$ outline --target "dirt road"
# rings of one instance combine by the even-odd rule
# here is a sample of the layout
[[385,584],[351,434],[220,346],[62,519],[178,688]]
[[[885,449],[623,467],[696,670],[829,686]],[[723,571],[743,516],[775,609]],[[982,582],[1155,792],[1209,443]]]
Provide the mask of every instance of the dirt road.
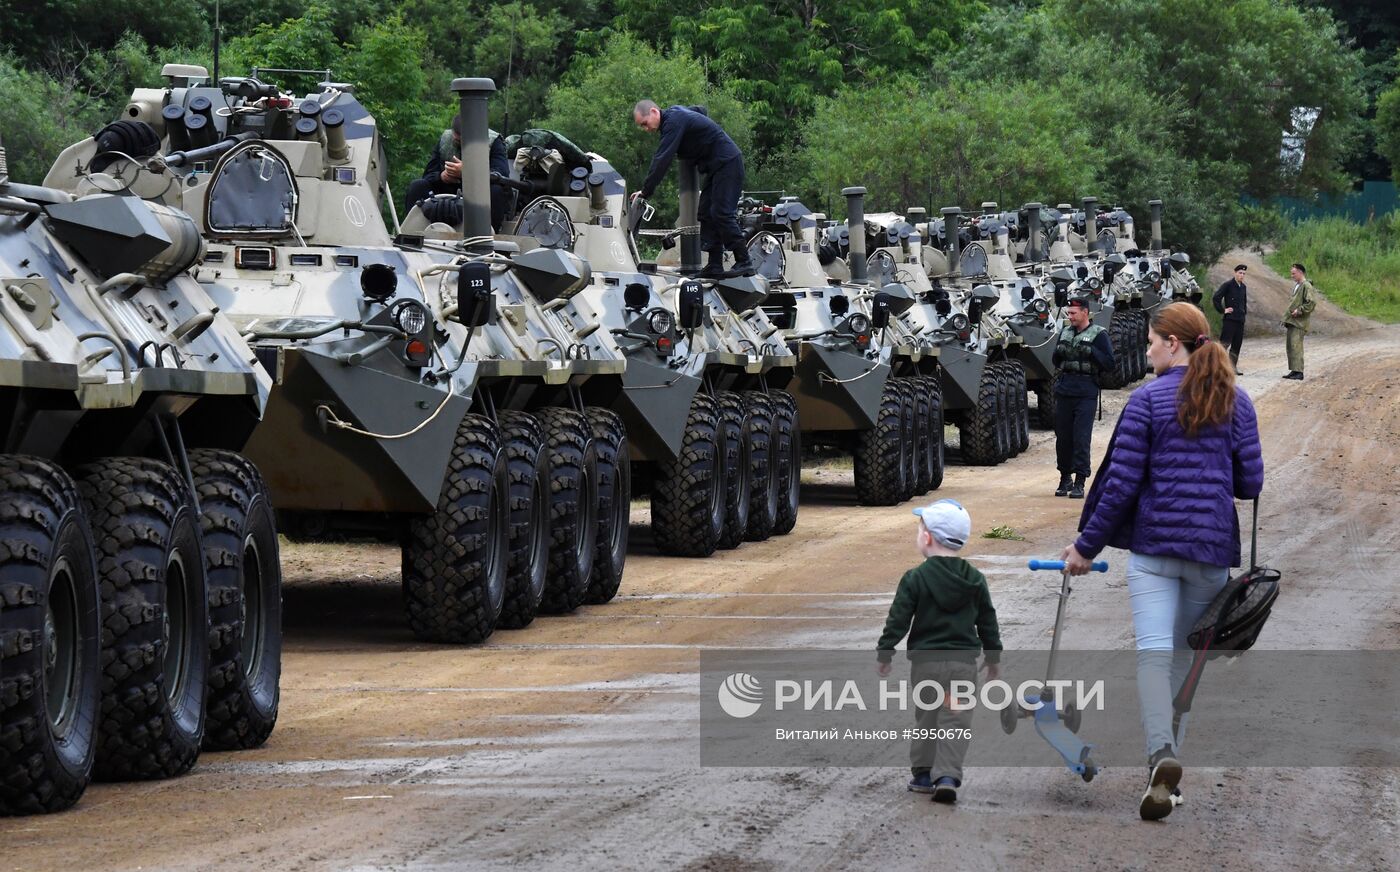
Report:
[[[958,807],[940,807],[904,790],[905,770],[701,768],[697,748],[698,650],[707,647],[812,645],[869,649],[878,635],[893,583],[911,560],[909,507],[855,507],[848,471],[824,469],[805,475],[800,523],[793,534],[705,560],[661,559],[637,526],[623,591],[615,602],[496,635],[482,648],[458,649],[416,643],[399,616],[397,552],[381,546],[287,547],[286,636],[281,720],[267,747],[253,752],[205,755],[190,776],[166,782],[93,786],[73,812],[0,822],[0,869],[736,869],[1091,868],[1400,868],[1400,771],[1368,769],[1187,769],[1188,804],[1159,826],[1135,819],[1141,770],[1110,770],[1088,786],[1058,770],[972,770]],[[1261,549],[1271,564],[1287,566],[1289,586],[1266,635],[1267,647],[1400,648],[1400,574],[1387,563],[1400,545],[1400,328],[1309,338],[1307,382],[1282,381],[1282,342],[1252,339],[1244,384],[1259,405],[1268,477],[1261,527]],[[941,492],[967,504],[978,532],[1009,525],[1025,542],[977,539],[972,545],[993,586],[1007,647],[1045,647],[1054,595],[1011,565],[1027,555],[1052,555],[1068,542],[1079,505],[1050,495],[1056,480],[1051,435],[1036,432],[1030,452],[996,469],[952,467]],[[1068,646],[1085,648],[1132,647],[1121,554],[1111,553],[1116,569],[1101,583],[1080,586]],[[1113,392],[1095,438],[1100,452],[1124,393]]]

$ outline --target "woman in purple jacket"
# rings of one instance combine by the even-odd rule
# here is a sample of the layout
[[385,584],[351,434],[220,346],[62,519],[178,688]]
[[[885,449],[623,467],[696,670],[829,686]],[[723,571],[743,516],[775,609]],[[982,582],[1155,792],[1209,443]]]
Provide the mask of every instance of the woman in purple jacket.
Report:
[[1255,411],[1246,392],[1235,386],[1234,370],[1225,348],[1210,339],[1209,326],[1199,308],[1184,302],[1165,306],[1152,317],[1147,355],[1158,377],[1132,393],[1109,444],[1109,455],[1088,496],[1080,522],[1081,535],[1063,554],[1072,575],[1088,573],[1091,561],[1107,546],[1129,549],[1127,576],[1138,654],[1138,687],[1150,769],[1149,783],[1138,808],[1144,820],[1167,817],[1178,800],[1182,768],[1174,753],[1184,735],[1184,724],[1174,721],[1172,700],[1185,675],[1189,657],[1173,657],[1173,649],[1188,649],[1187,634],[1227,580],[1230,566],[1240,566],[1240,534],[1234,500],[1257,498],[1263,483],[1263,467]]

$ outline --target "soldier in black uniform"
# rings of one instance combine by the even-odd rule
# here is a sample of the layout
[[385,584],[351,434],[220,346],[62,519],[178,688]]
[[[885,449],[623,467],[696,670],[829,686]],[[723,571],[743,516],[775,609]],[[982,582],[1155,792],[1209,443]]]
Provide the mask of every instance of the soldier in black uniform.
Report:
[[[694,162],[701,173],[705,174],[698,205],[698,215],[702,248],[709,253],[709,259],[699,275],[709,278],[752,274],[754,270],[737,218],[737,207],[744,179],[743,156],[732,139],[699,107],[671,106],[663,111],[651,100],[641,100],[634,107],[634,122],[644,130],[660,133],[661,139],[646,177],[633,198],[650,199],[675,157]],[[726,248],[735,254],[735,266],[727,272],[722,267]]]
[[1055,424],[1057,465],[1061,479],[1054,495],[1079,499],[1084,497],[1084,484],[1090,473],[1090,457],[1092,429],[1099,393],[1097,376],[1114,368],[1113,351],[1108,331],[1092,323],[1087,301],[1080,296],[1069,300],[1065,311],[1068,323],[1062,328],[1051,361],[1061,369],[1055,384]]
[[1223,283],[1213,295],[1212,302],[1216,309],[1222,316],[1222,323],[1220,333],[1220,343],[1227,348],[1237,376],[1242,374],[1238,367],[1238,359],[1243,340],[1245,323],[1247,312],[1247,289],[1244,281],[1248,266],[1239,263],[1234,269],[1232,278]]
[[[409,183],[406,193],[406,209],[410,210],[423,199],[439,194],[461,194],[461,147],[460,116],[454,116],[450,130],[444,130],[435,146],[422,176]],[[503,136],[493,130],[488,132],[489,142],[489,167],[491,172],[509,177],[510,167]],[[506,210],[507,189],[493,184],[490,190],[492,228],[499,230]],[[460,222],[460,211],[456,221],[448,221],[453,224]]]

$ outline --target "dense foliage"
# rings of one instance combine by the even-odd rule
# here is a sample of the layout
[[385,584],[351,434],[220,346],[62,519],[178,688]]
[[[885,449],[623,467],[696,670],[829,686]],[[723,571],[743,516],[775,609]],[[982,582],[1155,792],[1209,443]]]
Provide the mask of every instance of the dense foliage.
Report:
[[[449,81],[457,75],[490,75],[501,89],[492,106],[492,124],[506,133],[546,124],[607,157],[632,180],[643,174],[656,139],[631,127],[629,107],[638,98],[707,105],[745,150],[750,187],[797,193],[827,211],[840,213],[839,188],[856,182],[871,188],[871,208],[1073,201],[1089,193],[1141,213],[1152,196],[1168,201],[1167,240],[1206,260],[1253,231],[1240,199],[1338,190],[1400,155],[1400,84],[1396,84],[1400,13],[1384,0],[1025,0],[864,0],[860,3],[820,3],[815,0],[697,0],[685,6],[649,0],[220,0],[221,74],[240,74],[255,66],[331,70],[336,79],[353,82],[381,124],[396,191],[417,173],[453,110]],[[214,0],[127,0],[119,9],[91,0],[0,0],[0,126],[15,178],[38,180],[60,149],[112,119],[132,87],[158,85],[161,63],[213,63]],[[319,77],[267,74],[287,87],[305,91]],[[1280,148],[1286,133],[1305,143],[1305,159]]]

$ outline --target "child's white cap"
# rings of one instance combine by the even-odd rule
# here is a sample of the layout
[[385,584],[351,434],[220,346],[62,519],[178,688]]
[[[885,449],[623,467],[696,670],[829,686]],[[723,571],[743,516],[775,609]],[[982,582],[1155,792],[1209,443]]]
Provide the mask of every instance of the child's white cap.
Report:
[[941,499],[925,507],[913,509],[913,513],[919,516],[924,526],[938,543],[949,549],[960,550],[971,536],[971,521],[969,513],[957,502],[951,499]]

